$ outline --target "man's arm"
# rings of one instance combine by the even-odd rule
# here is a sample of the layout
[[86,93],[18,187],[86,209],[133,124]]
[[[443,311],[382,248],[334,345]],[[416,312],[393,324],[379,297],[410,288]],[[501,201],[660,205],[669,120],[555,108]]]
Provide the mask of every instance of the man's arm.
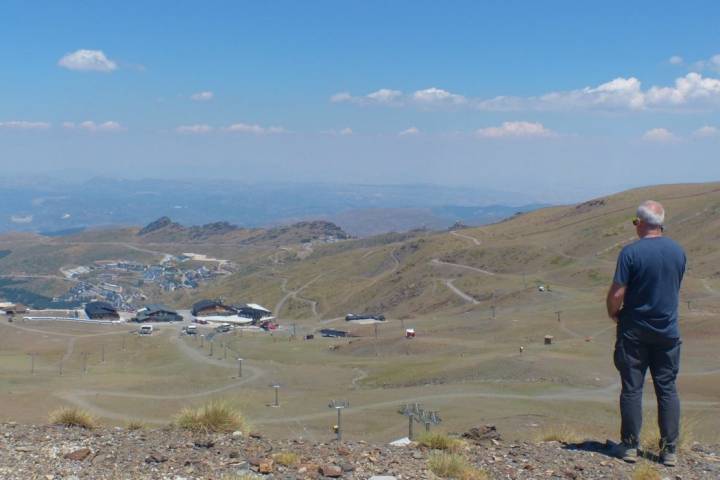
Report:
[[606,303],[608,316],[617,323],[620,310],[622,306],[626,290],[626,286],[613,283],[610,288],[607,295]]

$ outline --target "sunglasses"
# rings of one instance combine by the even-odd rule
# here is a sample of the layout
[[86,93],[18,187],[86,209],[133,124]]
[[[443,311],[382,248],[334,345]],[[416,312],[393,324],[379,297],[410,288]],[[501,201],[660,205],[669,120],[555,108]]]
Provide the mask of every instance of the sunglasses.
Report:
[[[632,224],[635,226],[638,226],[641,222],[641,221],[638,217],[634,217],[632,220]],[[664,231],[665,229],[664,225],[662,225],[659,227],[661,231]]]

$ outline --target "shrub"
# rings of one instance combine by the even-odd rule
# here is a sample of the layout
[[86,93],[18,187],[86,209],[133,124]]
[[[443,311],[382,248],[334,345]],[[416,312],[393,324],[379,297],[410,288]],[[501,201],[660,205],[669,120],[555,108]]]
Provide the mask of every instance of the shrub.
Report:
[[143,422],[135,420],[132,420],[128,422],[126,426],[127,430],[132,431],[140,430],[145,428],[146,426]]
[[560,424],[545,427],[539,434],[539,440],[545,442],[556,441],[562,443],[577,443],[585,440],[584,436],[574,428],[566,424]]
[[97,423],[94,417],[87,412],[76,408],[69,407],[67,408],[61,408],[52,412],[50,415],[50,423],[54,425],[59,425],[71,427],[75,426],[87,429],[92,429],[96,427]]
[[632,480],[661,480],[662,477],[657,469],[650,464],[646,463],[642,463],[634,470],[632,476]]
[[470,465],[464,457],[458,454],[437,452],[431,455],[428,460],[428,468],[436,475],[443,478],[448,478],[462,480],[487,480],[489,477],[485,472]]
[[461,451],[465,444],[462,440],[450,437],[444,433],[434,432],[424,432],[416,438],[417,443],[431,449],[449,451],[455,453]]
[[240,412],[227,402],[223,401],[210,401],[210,402],[198,408],[185,408],[177,415],[175,423],[181,428],[192,431],[199,432],[230,432],[238,430],[244,430],[246,426],[244,418]]
[[273,460],[277,463],[284,466],[288,467],[296,465],[300,463],[300,459],[299,455],[293,452],[281,452],[273,455]]

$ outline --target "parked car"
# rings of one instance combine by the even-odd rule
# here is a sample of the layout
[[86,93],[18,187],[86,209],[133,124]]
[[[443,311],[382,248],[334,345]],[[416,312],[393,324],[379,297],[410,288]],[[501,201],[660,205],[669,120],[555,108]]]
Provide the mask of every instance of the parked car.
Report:
[[187,335],[196,335],[198,330],[196,325],[189,325],[184,328],[186,336]]
[[192,321],[194,323],[201,324],[205,325],[208,324],[208,321],[202,318],[194,317]]
[[215,328],[216,332],[221,333],[229,332],[231,329],[231,325],[228,323],[222,323]]
[[139,328],[138,333],[141,335],[150,335],[154,332],[154,327],[151,325],[144,325]]

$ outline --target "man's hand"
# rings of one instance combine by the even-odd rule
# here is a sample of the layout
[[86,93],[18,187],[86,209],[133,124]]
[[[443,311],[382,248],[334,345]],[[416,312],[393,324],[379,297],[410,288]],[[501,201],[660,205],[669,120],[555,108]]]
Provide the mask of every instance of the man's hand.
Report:
[[622,306],[626,290],[626,286],[613,283],[610,288],[607,295],[606,303],[608,316],[616,323],[618,323],[619,312]]

